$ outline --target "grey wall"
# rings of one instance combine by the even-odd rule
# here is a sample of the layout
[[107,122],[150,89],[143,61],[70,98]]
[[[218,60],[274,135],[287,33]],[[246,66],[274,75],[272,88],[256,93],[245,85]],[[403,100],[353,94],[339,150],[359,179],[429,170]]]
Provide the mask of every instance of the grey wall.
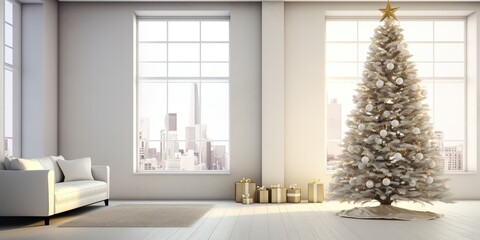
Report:
[[[70,159],[86,156],[91,156],[94,164],[108,164],[111,168],[111,197],[117,199],[233,199],[233,182],[244,177],[250,177],[260,182],[261,172],[261,12],[259,3],[68,3],[62,2],[59,6],[59,153]],[[230,95],[231,123],[231,174],[217,175],[167,175],[154,174],[148,175],[133,174],[135,133],[134,128],[134,37],[133,33],[134,15],[135,10],[218,10],[231,12],[231,91]]]
[[22,157],[35,157],[53,155],[57,155],[57,145],[58,127],[57,87],[58,83],[57,78],[57,45],[57,2],[54,0],[44,0],[42,4],[22,4],[22,100]]

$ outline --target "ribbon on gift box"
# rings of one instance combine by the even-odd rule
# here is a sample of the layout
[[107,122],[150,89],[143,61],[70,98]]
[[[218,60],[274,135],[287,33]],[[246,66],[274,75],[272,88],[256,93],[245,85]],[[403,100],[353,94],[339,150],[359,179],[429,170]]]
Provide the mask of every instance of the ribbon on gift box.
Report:
[[246,193],[248,194],[242,194],[242,198],[249,198],[250,196],[250,194]]
[[245,193],[249,193],[249,187],[250,183],[254,183],[253,182],[250,178],[245,179],[247,178],[242,178],[240,181],[240,183],[245,183],[244,186],[244,191]]
[[253,181],[249,178],[245,179],[247,178],[242,178],[240,181],[240,183],[252,183]]
[[257,186],[257,190],[262,191],[266,190],[266,187],[264,186]]
[[321,182],[320,178],[314,178],[316,179],[312,179],[314,180],[308,183],[311,184],[315,184],[318,183],[316,184],[320,183],[321,183]]
[[320,178],[316,178],[308,184],[313,184],[313,202],[315,202],[316,203],[318,199],[317,198],[317,185],[321,183]]
[[290,185],[289,188],[290,189],[296,189],[297,188],[297,184],[292,184],[294,185]]
[[299,193],[287,193],[287,197],[299,197],[302,195]]

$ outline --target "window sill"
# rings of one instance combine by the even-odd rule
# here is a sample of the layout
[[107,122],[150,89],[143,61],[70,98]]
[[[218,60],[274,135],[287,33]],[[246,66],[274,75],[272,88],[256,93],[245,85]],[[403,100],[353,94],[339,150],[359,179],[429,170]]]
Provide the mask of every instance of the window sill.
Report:
[[150,172],[133,172],[134,175],[228,175],[232,173],[229,171],[152,171]]

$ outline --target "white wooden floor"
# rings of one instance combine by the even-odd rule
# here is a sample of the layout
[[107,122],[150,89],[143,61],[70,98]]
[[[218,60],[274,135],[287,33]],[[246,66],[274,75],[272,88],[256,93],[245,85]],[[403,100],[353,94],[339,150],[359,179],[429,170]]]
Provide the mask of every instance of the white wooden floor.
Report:
[[97,239],[132,240],[139,239],[143,240],[182,239],[216,239],[220,240],[235,239],[243,240],[252,239],[269,239],[273,240],[292,239],[366,239],[370,240],[377,239],[456,239],[480,239],[480,201],[459,201],[453,204],[436,203],[434,206],[403,203],[399,206],[419,210],[425,210],[443,213],[444,217],[436,220],[422,221],[364,220],[341,218],[335,215],[339,210],[353,208],[353,204],[340,204],[336,202],[329,202],[318,204],[303,203],[299,204],[260,204],[244,205],[228,201],[183,201],[179,202],[167,201],[111,201],[111,205],[126,203],[214,203],[215,207],[200,219],[196,224],[188,228],[77,228],[59,227],[58,225],[89,212],[104,208],[103,204],[98,204],[71,211],[52,218],[50,226],[43,226],[43,222],[39,219],[23,218],[0,218],[0,239],[18,239],[53,240],[57,239],[68,240],[92,240]]

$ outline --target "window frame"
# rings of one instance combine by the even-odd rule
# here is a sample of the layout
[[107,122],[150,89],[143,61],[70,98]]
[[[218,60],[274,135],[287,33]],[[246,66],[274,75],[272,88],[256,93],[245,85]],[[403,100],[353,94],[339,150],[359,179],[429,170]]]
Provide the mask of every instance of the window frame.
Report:
[[[13,34],[12,50],[13,54],[13,62],[11,65],[5,61],[5,54],[4,57],[4,67],[3,71],[4,77],[4,88],[5,86],[5,73],[7,70],[12,72],[13,77],[12,82],[12,137],[5,137],[5,111],[4,114],[4,122],[3,126],[4,130],[4,155],[7,155],[7,150],[5,147],[7,139],[12,139],[12,156],[21,156],[22,151],[21,148],[21,85],[21,48],[21,25],[21,3],[16,0],[4,0],[5,2],[9,2],[12,4],[13,22],[12,24],[6,22],[5,15],[3,20],[4,26],[8,24],[12,26]],[[4,49],[7,45],[5,39],[5,33],[4,36]],[[5,99],[4,101],[4,107],[5,105]]]
[[[134,134],[135,138],[134,143],[134,156],[133,173],[138,174],[230,174],[231,168],[231,136],[230,117],[231,108],[228,109],[228,139],[221,139],[195,140],[196,143],[200,144],[204,142],[225,142],[226,152],[225,170],[139,170],[139,163],[140,158],[139,151],[140,149],[138,145],[140,143],[138,130],[140,121],[138,92],[140,83],[161,82],[166,83],[166,105],[168,110],[169,92],[168,82],[179,83],[198,83],[201,89],[201,83],[224,83],[228,84],[228,100],[230,103],[230,90],[232,74],[231,73],[231,24],[229,12],[190,12],[162,11],[161,13],[149,12],[137,12],[134,21],[134,31],[135,35],[134,40],[135,44],[134,57],[135,61],[134,82],[134,102],[135,100]],[[200,25],[199,36],[198,41],[169,41],[168,36],[165,41],[150,41],[157,43],[167,43],[167,57],[165,61],[158,61],[166,64],[166,77],[140,77],[138,73],[140,60],[138,51],[141,41],[139,41],[138,23],[141,21],[158,21],[158,20],[167,22],[184,21],[198,21]],[[168,43],[198,43],[200,47],[200,53],[198,61],[177,61],[168,59]],[[229,28],[229,38],[225,41],[202,41],[201,21],[227,21]],[[208,61],[202,60],[201,49],[202,43],[228,43],[228,60],[224,61]],[[168,76],[168,63],[199,63],[199,77],[172,77]],[[224,77],[209,77],[201,76],[202,72],[201,67],[202,63],[224,63],[228,64],[228,76]],[[170,142],[175,142],[187,144],[188,139],[172,140],[165,140],[160,136],[161,139],[152,141],[162,144],[167,144]],[[167,24],[167,33],[168,31],[168,22]]]
[[[476,150],[477,136],[467,129],[477,129],[477,125],[469,122],[469,118],[476,113],[476,72],[471,73],[472,67],[476,67],[476,62],[471,62],[476,60],[476,54],[472,49],[472,43],[475,47],[476,41],[475,31],[472,31],[472,25],[476,25],[476,19],[473,21],[471,16],[430,16],[426,17],[418,16],[408,16],[402,17],[402,20],[409,21],[433,21],[432,29],[434,35],[435,26],[435,22],[441,21],[460,20],[464,21],[464,38],[463,42],[464,50],[464,57],[462,62],[464,63],[464,77],[435,77],[435,63],[444,61],[435,60],[435,44],[444,43],[433,40],[429,41],[414,41],[411,43],[423,42],[432,44],[433,58],[430,62],[433,66],[433,77],[419,77],[424,81],[434,84],[434,80],[446,80],[450,82],[461,82],[457,79],[462,79],[461,83],[464,83],[464,122],[465,126],[464,131],[463,150],[465,151],[463,155],[463,162],[464,166],[463,170],[445,170],[446,174],[471,174],[476,173],[477,167]],[[327,15],[325,18],[325,26],[329,20],[346,21],[357,21],[357,39],[355,42],[357,45],[357,55],[359,48],[359,44],[365,43],[359,39],[358,26],[359,21],[366,21],[373,20],[378,21],[378,17],[368,16],[331,16]],[[328,43],[342,43],[342,41],[327,41],[327,32],[325,27],[325,69],[327,70],[327,64],[333,61],[327,61],[327,47]],[[343,78],[342,82],[357,83],[362,77],[357,68],[357,77],[347,78]],[[328,144],[333,141],[339,141],[335,139],[329,139],[326,130],[325,135],[325,149],[326,159],[328,158]],[[332,77],[328,76],[325,70],[325,88],[327,92],[329,88],[329,82],[333,79],[339,79],[342,77]],[[326,98],[326,119],[328,125],[328,105],[330,102],[330,98]],[[325,160],[326,171],[331,173],[335,170],[328,170],[328,160]],[[361,62],[358,55],[355,62],[358,68]],[[447,162],[445,162],[445,169],[447,168]],[[416,63],[421,61],[412,61]],[[454,61],[445,61],[449,63]],[[454,141],[447,139],[446,141]]]

